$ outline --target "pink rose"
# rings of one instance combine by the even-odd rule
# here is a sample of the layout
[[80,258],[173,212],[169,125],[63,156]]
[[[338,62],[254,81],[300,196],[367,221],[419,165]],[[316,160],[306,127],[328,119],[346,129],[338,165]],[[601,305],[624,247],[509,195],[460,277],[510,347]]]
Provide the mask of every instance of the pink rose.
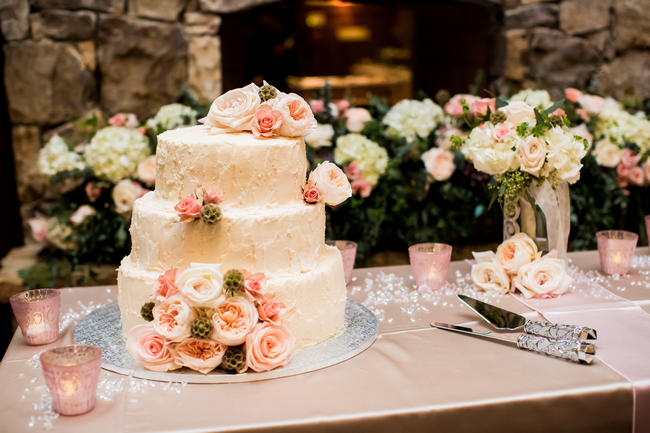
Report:
[[262,298],[265,293],[267,286],[267,280],[265,274],[261,273],[256,273],[252,274],[249,274],[245,277],[244,282],[244,288],[249,295],[253,298],[258,300]]
[[359,164],[357,161],[352,161],[345,167],[344,171],[346,175],[350,180],[354,180],[358,179],[361,175],[361,172]]
[[203,202],[206,203],[213,203],[218,204],[222,201],[221,195],[219,191],[215,189],[205,189],[203,193]]
[[483,116],[487,114],[488,107],[492,113],[496,110],[496,98],[478,98],[473,101],[470,107],[470,110],[472,114]]
[[135,128],[139,123],[136,115],[132,113],[117,113],[109,119],[109,123],[111,126],[131,128]]
[[636,154],[630,149],[622,149],[621,156],[621,163],[630,168],[636,166],[640,162],[641,158],[641,154]]
[[630,168],[630,167],[621,162],[621,163],[618,164],[616,168],[617,174],[620,178],[627,178],[629,174]]
[[471,107],[474,101],[478,99],[478,98],[472,95],[466,94],[457,94],[452,97],[444,106],[444,111],[448,114],[455,117],[461,117],[463,114],[463,110],[462,101],[464,100],[467,106]]
[[283,303],[268,299],[262,301],[257,307],[258,314],[260,320],[265,321],[269,321],[275,323],[279,323],[281,316],[284,312],[286,308]]
[[153,293],[149,296],[151,300],[161,302],[173,296],[177,293],[177,287],[175,283],[176,278],[178,269],[174,268],[174,269],[169,270],[159,277],[154,285]]
[[70,222],[74,225],[80,225],[86,218],[96,214],[96,210],[92,206],[88,205],[81,205],[70,217]]
[[258,313],[254,304],[247,298],[243,296],[234,296],[226,299],[218,305],[212,317],[214,329],[213,328],[212,338],[219,342],[230,346],[242,344],[246,338],[258,321]]
[[289,362],[295,346],[295,337],[285,328],[270,322],[264,322],[255,326],[253,330],[246,338],[246,357],[248,367],[257,372],[268,371],[285,365]]
[[589,119],[589,115],[587,111],[585,109],[579,108],[577,110],[576,108],[576,113],[579,115],[582,120],[586,121]]
[[156,331],[171,341],[179,341],[191,336],[191,324],[195,318],[195,316],[191,308],[182,300],[180,296],[174,296],[166,299],[154,307],[152,312],[154,317],[153,324]]
[[347,111],[350,106],[350,102],[348,100],[344,99],[339,99],[335,104],[340,113],[343,114]]
[[566,112],[561,108],[558,108],[551,113],[550,112],[550,116],[559,116],[564,117],[566,116]]
[[501,140],[502,139],[510,132],[510,128],[506,125],[503,123],[499,123],[501,124],[496,125],[494,129],[494,136],[497,140]]
[[346,118],[346,127],[350,132],[357,133],[362,131],[365,126],[365,123],[373,119],[369,111],[364,108],[355,107],[348,109],[345,116]]
[[189,195],[181,200],[175,205],[174,210],[178,213],[180,217],[183,222],[191,221],[199,217],[201,209],[201,204],[194,195]]
[[308,186],[305,188],[304,193],[304,199],[306,203],[310,204],[314,204],[319,202],[320,200],[320,195],[318,189],[312,186]]
[[312,99],[314,100],[310,100],[309,104],[311,109],[313,113],[319,113],[323,111],[324,109],[324,103],[322,100],[318,99]]
[[278,131],[282,124],[282,115],[280,111],[275,110],[268,105],[265,104],[258,107],[255,114],[255,117],[252,122],[251,127],[253,134],[257,137],[263,136],[264,137],[269,137],[277,135]]
[[205,374],[211,371],[221,364],[222,359],[227,349],[227,346],[211,340],[193,338],[189,338],[175,345],[173,349],[174,359],[177,364]]
[[85,187],[85,191],[88,198],[90,202],[94,202],[98,199],[102,192],[102,188],[94,185],[92,182],[88,182]]
[[450,151],[438,148],[432,148],[422,154],[421,157],[428,173],[437,181],[444,181],[450,178],[455,171],[454,156]]
[[177,369],[181,367],[175,362],[171,348],[172,344],[163,336],[156,332],[152,324],[148,324],[135,326],[128,333],[126,346],[128,351],[134,359],[144,364],[145,368],[150,370],[163,372]]
[[358,192],[362,198],[366,198],[371,194],[372,190],[372,185],[366,180],[362,178],[358,178],[351,183],[352,194],[356,194]]
[[35,217],[29,219],[27,221],[30,228],[32,232],[32,236],[35,240],[39,242],[43,242],[47,239],[48,231],[49,224],[47,219],[43,217]]
[[630,168],[628,176],[628,178],[632,184],[639,186],[643,186],[645,178],[644,172],[642,168],[638,166],[637,166]]
[[566,88],[564,92],[565,94],[565,98],[570,101],[570,102],[577,103],[582,93],[580,90],[573,88]]

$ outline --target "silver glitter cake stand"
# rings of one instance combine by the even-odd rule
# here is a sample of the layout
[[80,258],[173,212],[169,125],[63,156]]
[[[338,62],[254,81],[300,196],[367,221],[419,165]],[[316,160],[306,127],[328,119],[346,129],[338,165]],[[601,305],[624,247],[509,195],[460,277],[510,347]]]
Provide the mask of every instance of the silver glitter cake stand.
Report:
[[119,307],[115,302],[106,305],[90,313],[76,325],[74,332],[75,343],[99,346],[103,352],[102,368],[119,374],[156,381],[195,383],[231,383],[256,381],[291,376],[314,371],[340,363],[357,355],[369,347],[376,339],[378,328],[378,322],[374,314],[364,306],[351,300],[347,300],[344,327],[343,331],[334,337],[314,346],[296,351],[290,363],[284,367],[266,372],[248,372],[240,374],[228,373],[218,369],[205,375],[186,368],[164,373],[145,370],[142,365],[135,361],[127,351],[123,335]]

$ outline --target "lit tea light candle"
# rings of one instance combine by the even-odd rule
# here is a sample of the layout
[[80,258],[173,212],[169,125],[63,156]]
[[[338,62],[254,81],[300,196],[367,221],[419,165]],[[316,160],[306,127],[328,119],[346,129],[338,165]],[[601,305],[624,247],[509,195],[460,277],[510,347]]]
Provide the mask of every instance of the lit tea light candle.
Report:
[[622,275],[628,273],[637,243],[638,235],[632,232],[617,230],[604,230],[596,233],[599,254],[601,267],[602,272],[609,275],[616,274]]
[[415,275],[415,279],[418,287],[426,286],[430,289],[435,290],[439,289],[445,284],[447,273],[451,258],[452,248],[450,245],[439,243],[423,243],[413,245],[409,247],[409,257],[411,266]]
[[82,345],[70,345],[52,349],[41,354],[40,359],[46,383],[51,395],[53,408],[56,412],[62,415],[80,415],[90,411],[96,406],[96,393],[102,358],[102,352],[99,347]]
[[59,335],[60,297],[60,291],[53,289],[40,289],[21,292],[14,295],[10,298],[11,306],[25,340],[27,344],[34,345],[39,345],[52,343],[58,339]]
[[355,261],[357,249],[357,243],[352,241],[342,240],[336,240],[332,241],[326,241],[326,244],[330,246],[334,246],[338,248],[341,254],[343,262],[344,270],[344,276],[346,284],[349,284],[352,278],[352,272],[354,268]]

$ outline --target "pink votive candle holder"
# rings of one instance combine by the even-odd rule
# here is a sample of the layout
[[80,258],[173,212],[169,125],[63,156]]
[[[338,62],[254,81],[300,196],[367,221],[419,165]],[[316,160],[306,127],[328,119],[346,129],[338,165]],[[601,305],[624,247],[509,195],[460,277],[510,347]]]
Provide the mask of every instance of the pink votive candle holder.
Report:
[[446,281],[447,273],[450,264],[452,249],[451,245],[440,243],[421,243],[409,246],[409,257],[411,266],[415,275],[415,279],[418,287],[425,286],[432,290],[440,289]]
[[349,284],[352,278],[352,272],[354,268],[355,261],[357,249],[357,243],[352,241],[342,240],[335,240],[333,241],[326,241],[326,245],[334,246],[338,248],[342,256],[343,263],[344,269],[344,276],[346,284]]
[[599,254],[601,267],[602,272],[609,275],[616,274],[622,275],[627,273],[630,267],[632,258],[634,254],[638,238],[637,234],[628,231],[616,230],[605,230],[596,233]]
[[87,345],[70,345],[59,347],[46,351],[40,355],[40,359],[46,383],[51,395],[53,410],[62,415],[80,415],[90,411],[96,406],[96,393],[102,358],[102,351],[99,347]]
[[646,233],[648,240],[648,244],[650,248],[650,215],[646,215],[645,217],[645,221]]
[[38,289],[21,292],[10,296],[10,302],[13,311],[25,340],[28,345],[40,345],[52,343],[58,339],[59,335],[60,291],[55,289]]

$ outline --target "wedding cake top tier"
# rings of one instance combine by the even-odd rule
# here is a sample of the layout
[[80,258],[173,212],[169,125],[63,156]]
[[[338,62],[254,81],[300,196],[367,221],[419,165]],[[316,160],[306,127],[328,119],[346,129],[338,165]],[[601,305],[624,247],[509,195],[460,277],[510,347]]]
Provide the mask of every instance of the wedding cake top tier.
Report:
[[305,154],[305,146],[302,138],[274,137],[259,139],[249,132],[229,133],[214,133],[209,126],[203,125],[167,131],[158,137],[156,177],[156,193],[165,200],[177,200],[195,192],[198,188],[217,189],[223,194],[223,207],[271,206],[301,200],[303,187],[308,166]]

